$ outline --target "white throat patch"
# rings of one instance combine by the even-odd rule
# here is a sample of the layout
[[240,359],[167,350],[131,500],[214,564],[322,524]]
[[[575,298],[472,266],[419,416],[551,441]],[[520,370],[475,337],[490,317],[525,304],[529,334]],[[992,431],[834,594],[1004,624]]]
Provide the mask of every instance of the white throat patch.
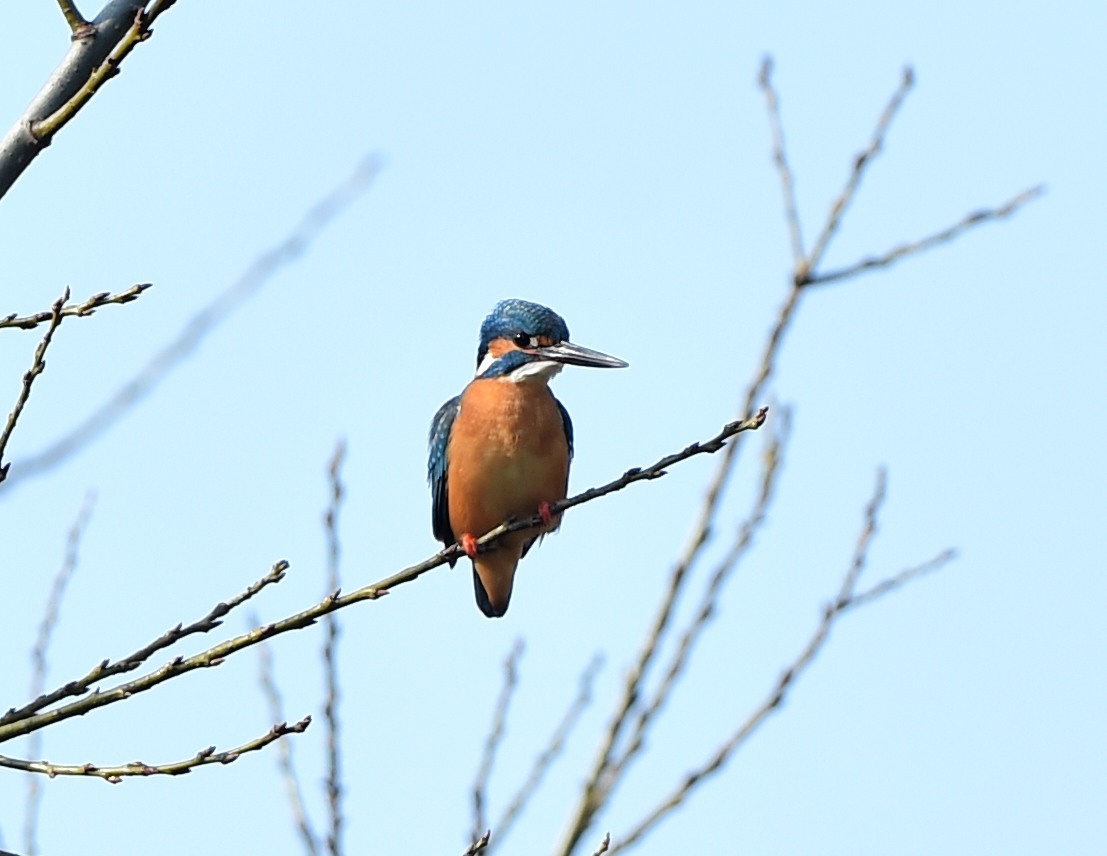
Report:
[[[562,370],[563,364],[555,361],[545,360],[526,362],[503,377],[517,383],[532,379],[542,379],[547,381]],[[490,369],[497,359],[490,353],[485,355],[475,373],[478,377]]]

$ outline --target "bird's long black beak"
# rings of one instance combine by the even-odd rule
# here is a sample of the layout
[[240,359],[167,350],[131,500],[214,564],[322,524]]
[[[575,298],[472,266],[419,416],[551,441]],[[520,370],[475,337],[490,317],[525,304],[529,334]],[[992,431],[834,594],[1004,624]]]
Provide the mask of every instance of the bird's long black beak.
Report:
[[565,341],[557,344],[535,348],[533,352],[546,359],[566,364],[590,367],[613,368],[621,368],[630,366],[627,362],[616,357]]

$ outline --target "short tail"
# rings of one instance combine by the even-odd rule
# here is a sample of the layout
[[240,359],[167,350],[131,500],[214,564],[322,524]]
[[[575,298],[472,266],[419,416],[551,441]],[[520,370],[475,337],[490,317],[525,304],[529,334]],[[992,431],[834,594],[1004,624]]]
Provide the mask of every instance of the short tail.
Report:
[[473,576],[475,596],[478,607],[485,616],[491,618],[503,617],[506,613],[510,599],[510,590],[500,604],[493,604],[474,566]]

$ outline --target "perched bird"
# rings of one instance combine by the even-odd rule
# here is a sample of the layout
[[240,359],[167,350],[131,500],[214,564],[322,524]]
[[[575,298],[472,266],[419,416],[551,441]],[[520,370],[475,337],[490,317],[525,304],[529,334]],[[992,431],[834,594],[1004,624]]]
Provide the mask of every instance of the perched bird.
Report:
[[[558,527],[561,516],[551,514],[550,505],[566,497],[569,465],[573,452],[573,428],[568,412],[548,388],[548,382],[565,364],[609,368],[627,367],[623,360],[570,343],[567,325],[559,315],[540,304],[514,299],[499,302],[481,325],[476,375],[460,394],[446,402],[435,415],[429,434],[428,480],[432,491],[432,524],[434,536],[449,547],[458,541],[472,562],[477,606],[488,617],[502,617],[507,611],[517,564],[539,538]],[[477,538],[509,518],[529,516],[539,512],[543,525],[505,535],[484,552],[478,552]]]

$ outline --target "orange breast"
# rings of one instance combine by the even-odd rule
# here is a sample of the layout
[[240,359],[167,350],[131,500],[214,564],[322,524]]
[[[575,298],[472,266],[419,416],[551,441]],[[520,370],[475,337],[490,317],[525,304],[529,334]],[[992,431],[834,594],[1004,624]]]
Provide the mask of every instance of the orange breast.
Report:
[[[568,447],[559,407],[545,382],[537,380],[517,383],[504,379],[474,380],[464,391],[448,449],[448,479],[450,523],[455,534],[468,533],[478,536],[512,516],[529,516],[536,512],[540,503],[557,501],[566,497],[569,463]],[[506,540],[520,544],[536,534],[533,529]],[[560,520],[556,517],[550,528],[556,528]]]

